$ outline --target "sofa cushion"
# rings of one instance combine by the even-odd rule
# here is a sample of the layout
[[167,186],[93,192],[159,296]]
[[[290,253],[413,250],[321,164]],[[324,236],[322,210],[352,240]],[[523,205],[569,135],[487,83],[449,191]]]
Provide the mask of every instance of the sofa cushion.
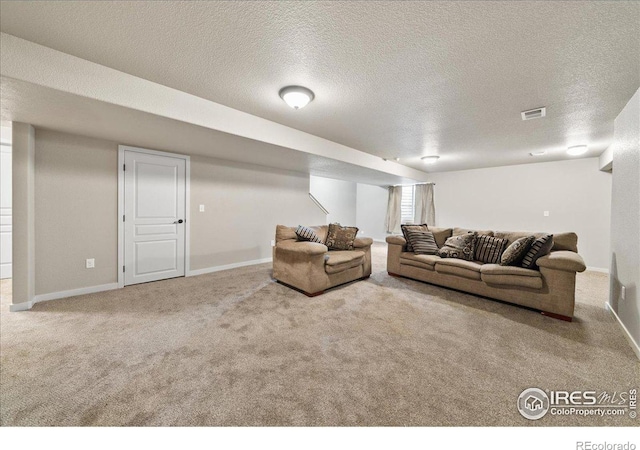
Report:
[[494,264],[499,262],[504,251],[506,249],[507,243],[506,239],[497,238],[492,236],[484,235],[479,235],[476,242],[475,249],[475,257],[474,259],[481,262]]
[[462,228],[455,227],[452,231],[452,236],[457,236],[475,232],[479,235],[483,235],[494,236],[494,232],[490,230],[474,230]]
[[410,252],[414,252],[410,239],[409,241],[408,231],[430,231],[427,224],[401,224],[401,230],[405,239],[406,243],[406,251]]
[[305,226],[299,225],[296,229],[295,233],[298,239],[302,241],[308,241],[318,243],[323,243],[317,235],[314,230],[310,228]]
[[481,269],[481,276],[483,281],[489,285],[522,287],[536,289],[541,289],[543,285],[541,273],[538,271],[515,266],[504,266],[497,264],[484,264]]
[[406,231],[409,240],[408,243],[410,243],[414,253],[419,254],[433,255],[437,254],[439,249],[435,241],[433,234],[429,231],[425,231],[411,230],[411,229]]
[[353,245],[358,231],[358,227],[345,227],[337,223],[329,224],[325,245],[330,249],[339,250],[353,250],[354,246]]
[[445,241],[452,236],[453,228],[442,228],[430,226],[429,231],[433,233],[437,245],[440,249],[444,245]]
[[459,235],[455,235],[446,240],[445,244],[438,252],[439,256],[443,258],[453,258],[462,259],[470,261],[473,260],[475,251],[475,244],[477,236],[475,232]]
[[537,269],[536,261],[541,257],[546,255],[550,252],[553,245],[553,235],[549,234],[542,237],[538,238],[532,243],[531,247],[525,255],[522,262],[522,267],[529,269]]
[[520,265],[522,260],[534,241],[536,237],[532,236],[528,236],[517,239],[511,244],[507,248],[504,252],[501,258],[500,264],[504,266],[512,265],[516,266]]
[[499,264],[483,264],[481,268],[481,273],[489,275],[510,275],[525,276],[539,278],[542,276],[538,270],[526,269],[521,267],[515,266],[503,266]]
[[[554,233],[554,243],[552,251],[563,250],[573,251],[577,253],[577,241],[578,239],[576,233],[570,232],[564,232],[562,233]],[[537,239],[549,234],[538,232],[535,233],[523,231],[518,232],[506,231],[498,231],[493,234],[497,237],[505,238],[509,241],[509,245],[519,238],[532,235]]]
[[435,269],[437,272],[460,276],[466,278],[477,280],[481,280],[481,270],[482,264],[476,262],[457,259],[441,259],[435,263]]
[[[288,240],[297,240],[296,227],[291,227],[283,225],[276,225],[276,243],[281,241]],[[319,226],[309,226],[309,228],[315,232],[319,239],[320,239],[323,243],[326,239],[328,229],[328,225],[323,225]]]
[[350,268],[358,266],[364,263],[365,252],[360,251],[330,251],[326,254],[325,271],[329,274],[337,273]]
[[426,269],[430,270],[434,270],[436,262],[442,259],[437,255],[419,255],[414,253],[408,252],[403,252],[400,256],[400,264],[409,265]]
[[558,251],[562,250],[571,251],[577,254],[578,250],[577,245],[578,239],[577,234],[572,232],[565,232],[563,233],[555,233],[553,238],[554,242],[553,246],[552,251]]
[[297,237],[295,233],[295,228],[283,225],[276,225],[276,233],[275,237],[276,243],[285,240],[297,240]]

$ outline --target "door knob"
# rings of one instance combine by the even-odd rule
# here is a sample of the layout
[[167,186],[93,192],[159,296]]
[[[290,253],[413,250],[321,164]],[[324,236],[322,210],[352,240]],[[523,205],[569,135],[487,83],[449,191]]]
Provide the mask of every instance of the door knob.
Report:
[[180,224],[184,222],[182,219],[178,219],[180,220],[174,221],[174,224]]

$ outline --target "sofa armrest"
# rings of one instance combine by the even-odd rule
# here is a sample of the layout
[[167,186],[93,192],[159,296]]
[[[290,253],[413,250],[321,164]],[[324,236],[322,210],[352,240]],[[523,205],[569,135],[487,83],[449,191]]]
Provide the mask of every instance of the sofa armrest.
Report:
[[362,238],[356,238],[354,241],[354,245],[353,243],[354,248],[365,248],[371,246],[373,242],[373,238],[364,237],[360,237]]
[[569,251],[554,251],[536,260],[536,264],[540,267],[543,267],[551,269],[555,269],[570,272],[582,272],[586,270],[586,266],[581,256],[575,252]]
[[323,244],[305,241],[296,241],[289,240],[285,241],[282,241],[277,244],[277,250],[282,251],[290,252],[312,256],[315,255],[322,255],[328,252],[328,247]]
[[390,244],[402,245],[402,246],[406,245],[406,241],[404,237],[401,235],[393,235],[386,237],[386,242]]

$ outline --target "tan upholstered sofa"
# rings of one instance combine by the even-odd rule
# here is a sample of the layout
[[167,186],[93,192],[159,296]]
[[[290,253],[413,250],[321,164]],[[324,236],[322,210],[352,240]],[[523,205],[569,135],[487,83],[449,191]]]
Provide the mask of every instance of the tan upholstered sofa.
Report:
[[[329,251],[328,247],[323,244],[303,241],[298,241],[295,233],[296,227],[290,227],[280,225],[276,226],[276,244],[273,250],[273,277],[279,282],[302,292],[308,296],[320,295],[327,289],[356,280],[368,278],[371,273],[371,250],[372,238],[357,238],[354,243],[354,250],[344,251],[335,250]],[[328,230],[327,225],[311,227],[323,242],[326,238]]]
[[[554,244],[551,253],[538,259],[537,264],[540,270],[534,270],[511,266],[503,266],[450,258],[441,258],[436,255],[422,255],[406,252],[406,242],[402,234],[386,237],[388,245],[387,270],[390,275],[410,278],[531,308],[551,317],[571,321],[574,313],[576,272],[583,272],[586,268],[582,258],[577,253],[577,235],[573,233],[554,234]],[[433,233],[437,244],[441,248],[448,237],[468,233],[469,230],[458,228],[444,228],[428,227]],[[487,234],[507,239],[509,244],[521,237],[532,235],[539,237],[545,233],[477,231],[481,234]]]

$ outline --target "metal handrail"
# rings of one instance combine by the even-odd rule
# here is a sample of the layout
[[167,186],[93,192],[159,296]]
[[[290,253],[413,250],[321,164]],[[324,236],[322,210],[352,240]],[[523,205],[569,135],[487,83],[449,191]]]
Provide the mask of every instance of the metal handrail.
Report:
[[324,214],[329,215],[329,213],[319,201],[309,192],[309,196],[316,205],[317,206],[322,210]]

